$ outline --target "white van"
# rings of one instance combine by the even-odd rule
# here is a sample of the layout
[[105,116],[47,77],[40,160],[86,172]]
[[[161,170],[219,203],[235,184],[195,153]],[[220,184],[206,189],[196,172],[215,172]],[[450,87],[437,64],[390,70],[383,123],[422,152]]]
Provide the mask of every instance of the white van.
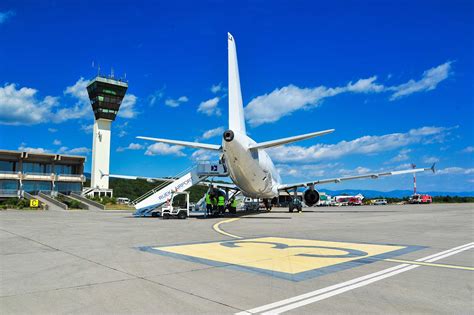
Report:
[[118,197],[116,200],[118,204],[123,204],[127,205],[130,204],[130,199],[128,198],[122,197]]

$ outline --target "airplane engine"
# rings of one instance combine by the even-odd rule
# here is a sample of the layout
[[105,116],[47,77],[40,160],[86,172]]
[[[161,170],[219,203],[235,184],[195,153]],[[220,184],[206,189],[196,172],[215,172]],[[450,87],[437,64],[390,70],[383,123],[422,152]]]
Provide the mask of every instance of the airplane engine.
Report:
[[306,205],[311,207],[312,206],[318,202],[320,198],[318,191],[311,188],[309,188],[304,192],[303,197],[304,201]]

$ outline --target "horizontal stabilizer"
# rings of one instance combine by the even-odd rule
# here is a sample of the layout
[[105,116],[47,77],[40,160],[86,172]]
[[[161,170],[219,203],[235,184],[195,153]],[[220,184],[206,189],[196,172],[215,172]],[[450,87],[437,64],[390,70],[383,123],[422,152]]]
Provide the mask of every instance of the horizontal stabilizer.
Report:
[[218,151],[221,150],[221,145],[207,144],[195,142],[182,141],[178,140],[174,140],[155,138],[139,136],[136,138],[140,139],[147,140],[164,143],[182,146],[201,149],[214,150]]
[[279,146],[286,144],[316,137],[325,135],[331,133],[335,131],[335,129],[330,129],[328,130],[320,131],[306,134],[297,136],[290,137],[259,143],[254,144],[249,147],[251,149],[261,149]]

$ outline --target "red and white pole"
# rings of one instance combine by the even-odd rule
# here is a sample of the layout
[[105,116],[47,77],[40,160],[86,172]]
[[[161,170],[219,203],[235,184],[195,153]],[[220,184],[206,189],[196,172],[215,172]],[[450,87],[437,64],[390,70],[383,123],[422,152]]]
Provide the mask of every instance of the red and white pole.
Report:
[[[416,173],[413,173],[413,177],[414,181],[413,184],[414,182],[414,196],[416,193]],[[416,166],[417,165],[413,164],[411,165],[414,170],[416,167]]]

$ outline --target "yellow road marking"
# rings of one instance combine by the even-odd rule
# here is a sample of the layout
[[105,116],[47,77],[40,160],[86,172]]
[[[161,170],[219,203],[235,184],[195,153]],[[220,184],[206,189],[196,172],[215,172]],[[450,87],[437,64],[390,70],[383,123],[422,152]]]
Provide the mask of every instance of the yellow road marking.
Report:
[[423,262],[395,259],[383,259],[386,261],[398,263],[402,263],[409,264],[426,266],[437,267],[449,268],[454,269],[458,269],[474,271],[474,267],[469,267],[453,265],[441,264]]
[[224,235],[234,238],[238,239],[242,239],[242,237],[228,233],[220,229],[220,227],[219,227],[221,224],[233,222],[238,220],[241,218],[234,218],[222,221],[221,221],[213,225],[213,229],[217,232]]

